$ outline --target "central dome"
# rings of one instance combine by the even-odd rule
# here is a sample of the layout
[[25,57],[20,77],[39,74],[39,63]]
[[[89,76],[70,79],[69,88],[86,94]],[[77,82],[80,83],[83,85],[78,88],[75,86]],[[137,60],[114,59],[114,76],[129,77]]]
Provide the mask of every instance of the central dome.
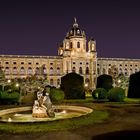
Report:
[[85,32],[80,29],[77,22],[76,18],[74,18],[74,22],[73,26],[69,32],[67,33],[66,38],[79,37],[83,37],[81,38],[85,37]]

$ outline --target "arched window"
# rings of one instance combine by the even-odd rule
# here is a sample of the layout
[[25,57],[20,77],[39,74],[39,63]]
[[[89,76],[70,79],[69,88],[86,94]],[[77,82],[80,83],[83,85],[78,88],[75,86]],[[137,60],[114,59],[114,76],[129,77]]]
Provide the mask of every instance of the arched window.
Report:
[[111,68],[108,69],[108,73],[110,76],[111,72]]
[[105,74],[106,70],[105,72],[105,68],[103,68],[103,74]]
[[53,79],[50,79],[50,85],[53,85]]
[[39,67],[36,67],[35,72],[35,74],[39,75],[40,74],[40,70]]
[[77,48],[80,48],[80,42],[77,42]]
[[53,72],[53,67],[51,67],[50,70],[50,75],[53,75],[54,71]]
[[89,67],[86,67],[86,74],[89,74]]
[[128,71],[126,67],[124,71],[125,76],[129,75],[128,74]]
[[60,68],[58,66],[56,72],[58,74],[60,74]]
[[72,72],[76,73],[74,72],[76,72],[76,68],[74,66],[72,69]]
[[17,73],[17,67],[13,67],[13,74],[16,75]]
[[57,79],[57,84],[59,87],[60,83],[60,79]]
[[82,71],[82,67],[80,67],[79,70],[79,74],[80,74],[84,73]]
[[46,75],[47,71],[45,65],[42,70],[44,75],[45,73]]
[[24,74],[25,72],[25,71],[24,67],[21,67],[20,70],[20,74]]
[[10,72],[9,67],[6,67],[5,70],[5,74],[10,74]]
[[31,75],[33,72],[31,67],[28,67],[27,74]]
[[71,41],[70,43],[70,47],[72,50],[73,46],[73,43]]
[[139,69],[135,68],[135,72],[138,72],[138,70]]
[[121,67],[119,70],[119,74],[123,74],[123,71]]

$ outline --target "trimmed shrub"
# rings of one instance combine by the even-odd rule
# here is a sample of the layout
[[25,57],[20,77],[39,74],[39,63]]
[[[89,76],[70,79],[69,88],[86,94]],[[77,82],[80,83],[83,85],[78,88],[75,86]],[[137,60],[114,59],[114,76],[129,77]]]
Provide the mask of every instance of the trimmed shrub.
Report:
[[95,89],[92,93],[92,97],[95,99],[107,99],[107,91],[103,88],[99,88]]
[[113,86],[112,85],[113,83],[112,76],[104,74],[100,76],[97,78],[97,84],[96,88],[103,88],[107,90],[108,92]]
[[84,81],[83,77],[78,74],[74,73],[70,73],[66,75],[61,78],[61,84],[60,88],[64,91],[65,97],[65,99],[85,99],[84,85]]
[[60,101],[64,100],[64,92],[62,90],[54,88],[51,88],[50,93],[50,98],[53,103],[53,101],[56,102],[60,102]]
[[137,72],[137,73],[130,75],[129,85],[128,92],[128,98],[140,98],[140,72]]
[[117,102],[121,102],[124,101],[125,95],[125,90],[119,87],[114,87],[116,88],[112,88],[110,91],[109,89],[108,96],[109,101]]
[[0,92],[0,102],[3,104],[8,104],[19,103],[19,100],[20,96],[18,92],[14,92],[10,93],[3,91],[4,92]]

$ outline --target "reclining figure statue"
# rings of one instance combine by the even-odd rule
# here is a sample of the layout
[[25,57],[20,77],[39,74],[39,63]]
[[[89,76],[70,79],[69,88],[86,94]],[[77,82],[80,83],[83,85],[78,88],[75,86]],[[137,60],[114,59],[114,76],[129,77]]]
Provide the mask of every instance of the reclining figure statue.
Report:
[[51,117],[55,117],[54,108],[53,110],[51,99],[50,101],[49,93],[43,93],[43,90],[39,91],[37,93],[37,100],[34,101],[33,109],[32,112],[32,116],[38,118]]

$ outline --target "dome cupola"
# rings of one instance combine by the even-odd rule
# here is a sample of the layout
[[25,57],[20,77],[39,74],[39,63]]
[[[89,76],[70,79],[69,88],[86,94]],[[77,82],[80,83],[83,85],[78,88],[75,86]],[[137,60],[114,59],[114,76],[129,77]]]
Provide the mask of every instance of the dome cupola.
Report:
[[80,29],[78,24],[76,18],[74,18],[74,22],[73,26],[69,32],[67,33],[66,38],[80,37],[83,37],[81,38],[85,37],[85,32]]

